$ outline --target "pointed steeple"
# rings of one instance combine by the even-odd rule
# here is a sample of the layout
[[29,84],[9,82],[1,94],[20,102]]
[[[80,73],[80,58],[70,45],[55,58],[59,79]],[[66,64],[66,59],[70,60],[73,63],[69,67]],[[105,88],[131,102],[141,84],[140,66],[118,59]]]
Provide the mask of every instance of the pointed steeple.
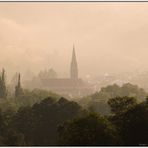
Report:
[[78,79],[78,67],[76,57],[75,51],[75,47],[73,44],[73,50],[72,55],[71,66],[70,73],[71,79]]
[[74,62],[78,62],[76,60],[75,47],[73,43],[73,47],[72,60]]

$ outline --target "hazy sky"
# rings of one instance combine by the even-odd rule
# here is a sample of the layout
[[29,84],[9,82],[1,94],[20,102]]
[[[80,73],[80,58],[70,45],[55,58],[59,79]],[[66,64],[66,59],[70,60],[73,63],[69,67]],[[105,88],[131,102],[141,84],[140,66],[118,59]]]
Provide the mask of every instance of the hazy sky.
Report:
[[69,2],[53,3],[49,2],[45,3],[30,3],[1,2],[0,5],[0,67],[5,67],[8,75],[12,75],[17,71],[24,72],[28,70],[32,70],[35,73],[46,68],[52,67],[61,75],[69,76],[69,70],[73,43],[75,44],[80,76],[83,77],[89,74],[89,75],[96,76],[103,73],[115,73],[126,72],[138,69],[143,70],[148,70],[148,3],[120,3],[100,3],[102,2],[94,3],[76,3]]

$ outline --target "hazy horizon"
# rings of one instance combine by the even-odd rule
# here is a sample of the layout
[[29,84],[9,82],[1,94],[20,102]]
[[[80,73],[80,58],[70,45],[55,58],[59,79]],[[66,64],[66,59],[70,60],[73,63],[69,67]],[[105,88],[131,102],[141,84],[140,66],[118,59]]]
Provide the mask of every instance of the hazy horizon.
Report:
[[59,75],[69,77],[69,70],[73,45],[74,43],[77,57],[80,77],[84,77],[87,75],[96,76],[103,73],[119,73],[137,70],[146,71],[148,70],[147,66],[148,60],[147,56],[148,52],[148,44],[147,40],[148,36],[148,20],[146,19],[148,16],[148,3],[125,3],[127,2],[121,3],[104,3],[100,2],[96,3],[64,2],[55,3],[49,2],[45,3],[39,2],[38,3],[32,2],[14,2],[1,2],[0,5],[0,61],[0,68],[4,67],[10,76],[14,75],[15,72],[20,72],[24,73],[29,70],[36,74],[41,70],[52,68],[56,70]]

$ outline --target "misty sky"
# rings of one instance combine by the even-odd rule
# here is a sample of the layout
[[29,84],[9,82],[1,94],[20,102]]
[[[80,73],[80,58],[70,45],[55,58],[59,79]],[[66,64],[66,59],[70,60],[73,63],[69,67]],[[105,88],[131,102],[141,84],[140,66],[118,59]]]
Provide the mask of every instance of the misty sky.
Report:
[[97,2],[99,3],[65,3],[53,3],[49,2],[45,3],[30,3],[1,2],[0,5],[0,67],[5,67],[8,74],[6,75],[13,75],[16,71],[25,73],[27,71],[32,71],[36,73],[41,70],[53,67],[59,74],[59,75],[68,77],[73,43],[75,44],[80,77],[83,77],[87,75],[96,76],[105,73],[119,73],[137,70],[148,70],[148,3],[105,3]]

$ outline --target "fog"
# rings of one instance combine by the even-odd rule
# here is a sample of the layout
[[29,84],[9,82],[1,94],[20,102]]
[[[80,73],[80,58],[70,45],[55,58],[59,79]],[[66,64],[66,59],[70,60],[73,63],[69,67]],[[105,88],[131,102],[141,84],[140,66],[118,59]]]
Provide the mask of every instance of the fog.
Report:
[[35,74],[42,70],[50,68],[54,68],[60,77],[69,77],[69,72],[73,43],[75,46],[79,69],[80,78],[89,75],[93,77],[105,73],[120,73],[138,70],[143,71],[147,70],[148,57],[147,59],[148,51],[148,3],[125,3],[119,2],[114,3],[100,2],[96,3],[64,2],[43,2],[32,3],[14,2],[1,2],[0,5],[0,68],[4,67],[6,69],[8,78],[13,76],[15,72],[20,72],[24,74],[28,71]]

